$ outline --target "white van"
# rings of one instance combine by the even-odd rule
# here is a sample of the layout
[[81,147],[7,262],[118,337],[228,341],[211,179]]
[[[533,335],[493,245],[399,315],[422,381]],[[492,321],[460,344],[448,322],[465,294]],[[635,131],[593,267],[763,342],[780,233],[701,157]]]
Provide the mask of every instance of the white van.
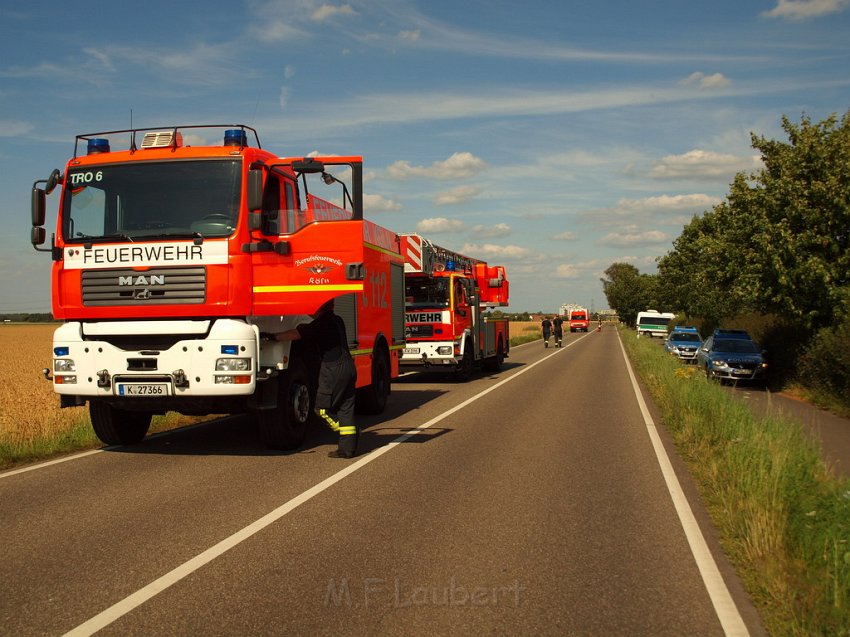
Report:
[[675,318],[675,314],[668,312],[659,312],[655,310],[646,310],[638,313],[637,317],[636,326],[638,338],[642,335],[651,337],[658,336],[663,338],[667,336],[667,327],[670,321]]

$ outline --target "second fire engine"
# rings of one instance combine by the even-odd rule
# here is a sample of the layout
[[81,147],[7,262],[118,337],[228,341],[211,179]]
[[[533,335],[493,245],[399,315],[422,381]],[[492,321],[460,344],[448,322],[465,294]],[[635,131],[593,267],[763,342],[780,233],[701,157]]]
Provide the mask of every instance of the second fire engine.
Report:
[[485,312],[490,308],[508,305],[509,285],[503,266],[491,266],[484,262],[438,246],[417,234],[402,234],[401,244],[405,262],[405,296],[406,342],[400,364],[404,366],[439,366],[454,370],[462,380],[468,379],[475,366],[498,371],[510,351],[509,325],[507,319],[489,317]]

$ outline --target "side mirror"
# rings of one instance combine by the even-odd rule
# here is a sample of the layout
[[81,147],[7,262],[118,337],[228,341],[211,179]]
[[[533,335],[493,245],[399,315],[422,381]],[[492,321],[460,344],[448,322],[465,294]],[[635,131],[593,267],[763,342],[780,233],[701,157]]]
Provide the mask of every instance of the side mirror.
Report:
[[32,227],[40,227],[45,224],[46,196],[45,190],[43,190],[35,186],[33,186],[31,194],[31,205]]
[[46,231],[44,227],[33,227],[31,230],[31,243],[35,246],[39,246],[44,244],[46,239]]

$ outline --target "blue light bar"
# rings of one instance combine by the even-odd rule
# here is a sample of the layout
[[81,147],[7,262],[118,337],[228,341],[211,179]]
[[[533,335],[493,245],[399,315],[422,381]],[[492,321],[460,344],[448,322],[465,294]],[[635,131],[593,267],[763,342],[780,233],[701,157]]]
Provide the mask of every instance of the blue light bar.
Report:
[[104,138],[94,138],[88,140],[87,147],[87,151],[89,155],[93,154],[106,153],[110,152],[110,147],[109,140]]
[[238,352],[238,345],[221,345],[221,354],[236,355]]
[[455,262],[451,260],[450,260],[446,262],[446,270],[450,271],[454,271],[456,266]]
[[66,347],[55,347],[54,350],[54,355],[57,356],[68,356],[69,354],[69,347],[65,346]]
[[229,129],[225,130],[224,139],[224,146],[247,146],[247,132],[241,129]]

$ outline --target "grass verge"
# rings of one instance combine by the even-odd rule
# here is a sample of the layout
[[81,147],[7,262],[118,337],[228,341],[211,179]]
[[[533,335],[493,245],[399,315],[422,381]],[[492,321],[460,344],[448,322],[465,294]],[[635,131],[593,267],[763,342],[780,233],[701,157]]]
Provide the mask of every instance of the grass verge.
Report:
[[770,634],[804,636],[850,636],[850,480],[836,478],[825,468],[820,450],[798,423],[777,417],[758,417],[731,393],[665,353],[654,339],[635,339],[629,331],[620,333],[631,362],[660,410],[664,424],[693,475],[721,537],[723,546],[751,595]]
[[[81,407],[62,410],[62,418],[52,418],[49,429],[39,428],[29,428],[24,431],[0,431],[0,470],[6,470],[22,464],[46,460],[66,454],[91,449],[101,448],[103,444],[95,435],[86,408]],[[149,431],[153,433],[174,429],[218,416],[196,417],[184,416],[173,411],[161,416],[154,416]]]

